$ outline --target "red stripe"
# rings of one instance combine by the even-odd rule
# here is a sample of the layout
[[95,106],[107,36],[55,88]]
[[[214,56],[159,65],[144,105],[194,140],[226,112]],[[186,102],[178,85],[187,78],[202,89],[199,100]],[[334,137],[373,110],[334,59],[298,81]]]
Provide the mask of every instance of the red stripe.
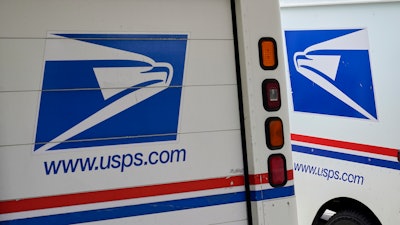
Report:
[[210,179],[175,183],[147,186],[127,188],[111,190],[61,195],[16,200],[0,201],[0,214],[26,211],[68,206],[95,203],[131,199],[135,198],[155,196],[196,191],[205,190],[228,187],[240,186],[244,185],[244,176],[235,176],[233,177],[227,177]]
[[[265,173],[261,174],[249,175],[249,181],[250,185],[268,184],[269,182],[268,177],[268,173]],[[287,170],[287,179],[289,180],[293,180],[293,170],[289,170],[288,172]]]
[[289,180],[293,180],[294,179],[293,170],[289,170],[288,172],[287,170],[287,179]]
[[291,134],[291,138],[293,141],[297,141],[309,143],[322,145],[341,148],[347,149],[355,151],[370,153],[378,154],[387,156],[396,157],[397,159],[398,154],[398,150],[394,149],[376,146],[362,144],[342,141],[322,138],[302,135],[296,134]]
[[249,175],[249,181],[250,185],[266,184],[269,183],[268,177],[268,173],[265,173],[261,174]]

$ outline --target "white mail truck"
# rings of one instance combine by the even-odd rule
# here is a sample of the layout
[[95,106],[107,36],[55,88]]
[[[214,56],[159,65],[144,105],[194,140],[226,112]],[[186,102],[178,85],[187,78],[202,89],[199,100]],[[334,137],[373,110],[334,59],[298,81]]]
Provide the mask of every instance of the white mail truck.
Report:
[[368,0],[281,0],[281,9],[286,48],[287,72],[290,83],[289,94],[292,148],[294,153],[294,171],[296,179],[296,192],[298,203],[299,224],[306,225],[400,225],[400,137],[400,102],[398,98],[400,94],[400,77],[398,72],[400,45],[398,41],[400,34],[400,1]]
[[0,224],[58,225],[81,224],[93,225],[112,224],[164,225],[197,224],[229,224],[296,225],[297,221],[290,139],[282,36],[278,1],[249,0],[81,0],[77,1],[47,0],[29,1],[1,0],[0,5]]

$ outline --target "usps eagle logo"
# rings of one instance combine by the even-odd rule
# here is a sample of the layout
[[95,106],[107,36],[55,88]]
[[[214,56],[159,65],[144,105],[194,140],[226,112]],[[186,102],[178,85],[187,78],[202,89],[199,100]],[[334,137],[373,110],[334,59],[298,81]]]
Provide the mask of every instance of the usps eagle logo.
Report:
[[35,141],[34,152],[40,152],[110,145],[176,140],[177,136],[179,112],[186,51],[187,34],[91,34],[51,33],[46,40],[46,44],[43,79]]
[[294,110],[300,112],[313,113],[366,119],[374,121],[378,119],[375,104],[374,91],[369,54],[369,49],[368,34],[366,29],[347,29],[343,30],[303,30],[285,31],[286,43]]

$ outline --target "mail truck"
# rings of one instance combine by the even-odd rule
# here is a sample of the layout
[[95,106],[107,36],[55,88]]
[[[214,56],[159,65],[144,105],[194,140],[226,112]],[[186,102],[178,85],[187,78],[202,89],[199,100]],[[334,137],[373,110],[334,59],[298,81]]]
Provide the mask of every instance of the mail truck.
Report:
[[298,203],[299,224],[306,225],[337,225],[341,224],[362,225],[400,225],[400,159],[399,154],[400,144],[399,133],[400,93],[399,84],[398,63],[400,27],[396,25],[400,18],[400,1],[335,0],[329,1],[281,0],[282,21],[286,46],[287,73],[290,80],[289,94],[292,148],[294,153],[294,171],[296,179],[296,192]]
[[216,0],[83,0],[75,1],[49,0],[27,1],[1,0],[0,8],[0,224],[52,224],[56,225],[83,224],[91,225],[112,224],[164,225],[191,224],[230,224],[297,225],[297,219],[290,140],[283,47],[278,1]]

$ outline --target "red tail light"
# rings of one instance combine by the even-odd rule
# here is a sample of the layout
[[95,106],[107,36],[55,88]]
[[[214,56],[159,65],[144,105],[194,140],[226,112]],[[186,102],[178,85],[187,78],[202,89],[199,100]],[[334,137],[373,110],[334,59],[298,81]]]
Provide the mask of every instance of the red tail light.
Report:
[[271,186],[276,187],[283,186],[286,184],[287,180],[287,175],[286,160],[284,155],[282,154],[272,154],[268,159],[268,170],[269,182]]

